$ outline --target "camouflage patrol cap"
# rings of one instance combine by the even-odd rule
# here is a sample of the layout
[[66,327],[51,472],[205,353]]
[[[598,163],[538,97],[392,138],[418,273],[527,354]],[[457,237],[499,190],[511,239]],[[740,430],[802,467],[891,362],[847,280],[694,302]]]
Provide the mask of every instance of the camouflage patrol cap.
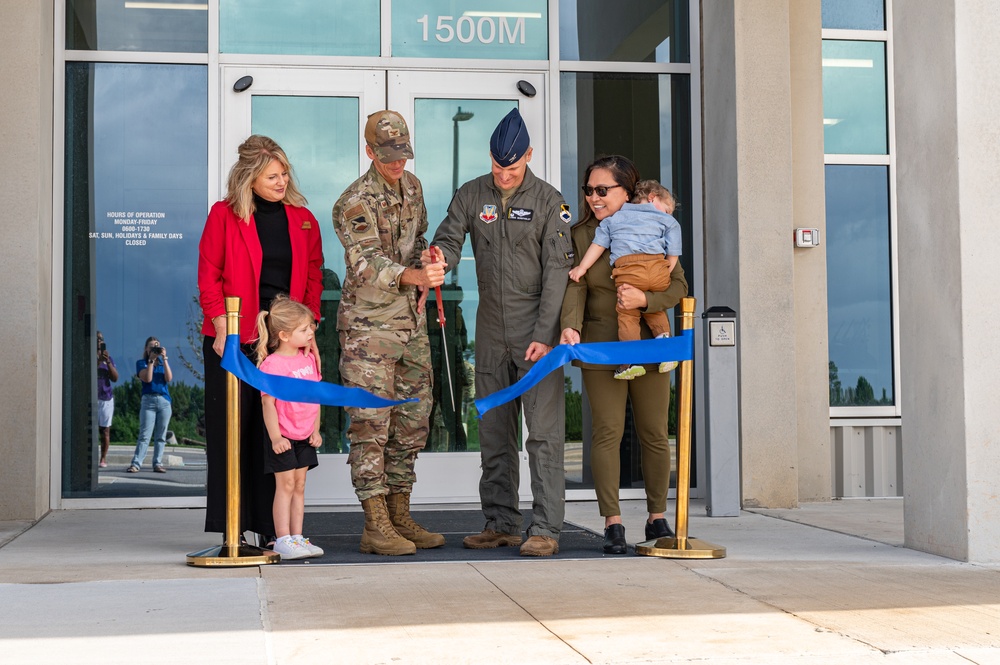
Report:
[[399,113],[389,110],[384,110],[369,115],[364,134],[365,139],[381,163],[387,163],[405,159],[411,159],[414,155],[406,122]]

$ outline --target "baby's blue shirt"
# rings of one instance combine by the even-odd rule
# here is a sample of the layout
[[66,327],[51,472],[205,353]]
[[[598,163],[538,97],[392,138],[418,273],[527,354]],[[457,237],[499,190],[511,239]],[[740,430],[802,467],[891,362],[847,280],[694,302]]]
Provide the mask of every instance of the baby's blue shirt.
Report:
[[633,254],[654,254],[680,256],[682,248],[681,230],[678,222],[672,216],[661,211],[652,203],[637,204],[625,203],[619,211],[601,222],[597,228],[593,242],[605,248],[610,248],[610,261],[612,265],[622,256]]

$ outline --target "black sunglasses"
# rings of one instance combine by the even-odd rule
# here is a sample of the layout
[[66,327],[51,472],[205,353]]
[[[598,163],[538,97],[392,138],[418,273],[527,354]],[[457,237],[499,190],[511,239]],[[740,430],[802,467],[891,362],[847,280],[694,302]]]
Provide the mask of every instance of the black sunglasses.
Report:
[[583,185],[582,189],[585,195],[589,197],[596,192],[598,196],[605,197],[610,189],[613,189],[618,187],[622,187],[622,185],[617,185],[605,186],[601,185],[594,187],[587,185]]

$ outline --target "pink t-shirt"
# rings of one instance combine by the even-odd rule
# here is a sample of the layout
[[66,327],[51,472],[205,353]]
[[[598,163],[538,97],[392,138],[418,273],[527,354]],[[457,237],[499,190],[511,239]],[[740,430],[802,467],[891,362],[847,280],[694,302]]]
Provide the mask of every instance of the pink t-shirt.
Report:
[[[275,404],[281,433],[285,437],[291,440],[306,440],[313,433],[321,405],[309,403],[291,402],[276,400]],[[270,374],[320,382],[321,377],[315,356],[308,352],[301,351],[293,356],[284,356],[276,354],[269,354],[260,365],[260,370]]]

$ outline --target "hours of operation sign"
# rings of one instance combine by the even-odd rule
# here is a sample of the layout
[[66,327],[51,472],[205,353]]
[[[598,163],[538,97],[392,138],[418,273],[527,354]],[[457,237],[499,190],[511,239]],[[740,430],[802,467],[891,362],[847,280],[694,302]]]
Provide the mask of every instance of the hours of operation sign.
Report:
[[547,60],[547,2],[535,0],[510,0],[500,3],[436,1],[413,3],[392,3],[392,55],[399,57],[414,57]]
[[127,246],[145,246],[158,241],[168,241],[183,240],[183,232],[171,232],[167,230],[166,220],[167,216],[165,212],[153,211],[107,211],[106,220],[101,226],[102,230],[89,233],[89,239],[94,240],[119,242]]

